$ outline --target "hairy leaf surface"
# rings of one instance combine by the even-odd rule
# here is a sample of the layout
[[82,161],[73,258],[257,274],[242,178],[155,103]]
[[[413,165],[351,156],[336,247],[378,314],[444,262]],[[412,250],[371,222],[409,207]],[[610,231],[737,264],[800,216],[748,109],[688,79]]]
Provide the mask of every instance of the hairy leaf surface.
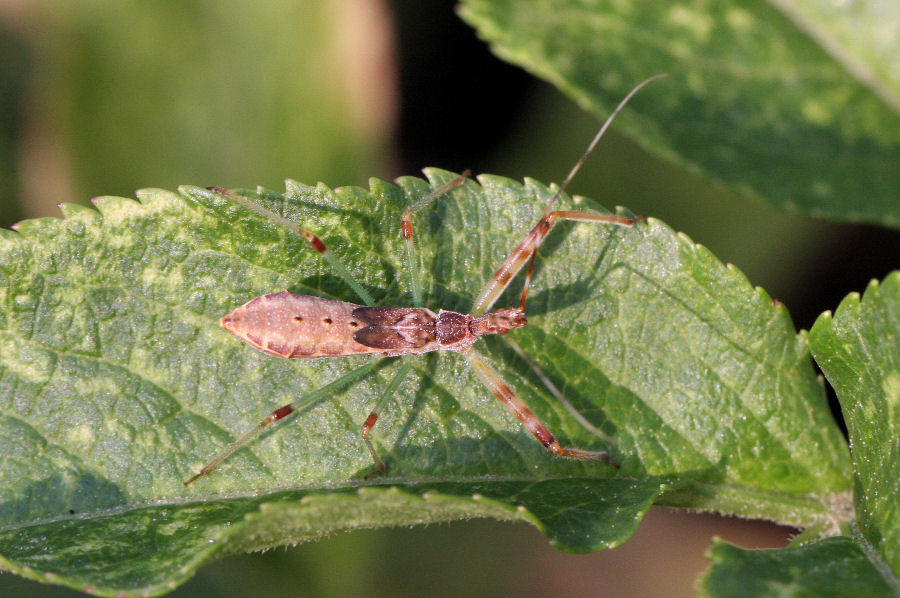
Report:
[[[801,526],[833,523],[833,505],[850,487],[847,449],[829,413],[805,346],[784,308],[705,250],[652,218],[630,229],[579,223],[558,225],[540,251],[528,307],[529,325],[511,334],[598,433],[580,423],[554,399],[531,368],[499,337],[482,340],[481,351],[566,446],[609,451],[622,468],[560,459],[547,451],[481,386],[459,354],[411,356],[412,370],[382,412],[372,436],[388,467],[387,474],[364,481],[373,464],[359,437],[359,427],[397,369],[397,359],[379,362],[372,373],[290,416],[187,489],[183,480],[271,411],[369,363],[370,357],[286,360],[264,355],[235,339],[217,325],[220,317],[252,297],[283,290],[357,302],[361,300],[303,238],[215,192],[187,187],[176,193],[147,189],[134,200],[110,197],[95,200],[97,210],[63,205],[64,218],[26,221],[0,235],[0,552],[3,566],[21,574],[106,594],[161,593],[188,578],[201,564],[218,555],[301,541],[337,530],[487,516],[535,522],[561,549],[592,551],[624,542],[653,502],[775,519]],[[468,182],[414,217],[426,306],[467,312],[482,285],[538,218],[551,191],[538,183],[483,176]],[[380,305],[408,306],[410,294],[399,224],[402,211],[453,174],[429,169],[430,182],[406,177],[394,185],[373,179],[370,190],[289,184],[285,194],[243,192],[244,196],[317,234]],[[516,304],[522,283],[516,281],[497,305]],[[579,209],[601,209],[580,198]]]

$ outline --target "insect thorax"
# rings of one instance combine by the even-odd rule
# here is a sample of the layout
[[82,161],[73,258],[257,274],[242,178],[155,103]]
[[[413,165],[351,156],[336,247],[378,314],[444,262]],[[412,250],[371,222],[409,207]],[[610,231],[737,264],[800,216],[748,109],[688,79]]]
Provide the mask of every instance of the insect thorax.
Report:
[[496,311],[486,314],[472,321],[470,327],[473,333],[477,336],[481,336],[491,334],[504,334],[510,330],[524,326],[527,322],[525,314],[521,309],[515,308],[502,308]]

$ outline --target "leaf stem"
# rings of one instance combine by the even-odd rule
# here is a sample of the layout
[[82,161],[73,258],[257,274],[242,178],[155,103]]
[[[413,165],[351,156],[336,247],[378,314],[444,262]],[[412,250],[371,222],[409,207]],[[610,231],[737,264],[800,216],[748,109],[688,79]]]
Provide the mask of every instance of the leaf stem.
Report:
[[859,526],[858,521],[854,519],[850,524],[852,538],[860,547],[866,557],[881,575],[887,585],[891,588],[895,595],[900,596],[900,581],[890,566],[884,559],[875,546],[871,544],[864,534]]

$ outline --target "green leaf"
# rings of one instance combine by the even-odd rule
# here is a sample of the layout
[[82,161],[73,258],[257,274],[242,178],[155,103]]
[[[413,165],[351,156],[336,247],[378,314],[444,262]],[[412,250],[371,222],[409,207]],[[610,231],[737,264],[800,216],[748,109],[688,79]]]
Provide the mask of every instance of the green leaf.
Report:
[[[289,361],[267,356],[238,341],[217,325],[220,317],[254,296],[283,290],[358,302],[350,288],[303,238],[217,193],[186,187],[178,194],[157,190],[139,192],[139,202],[111,197],[96,199],[97,210],[63,205],[64,219],[25,220],[15,232],[0,231],[0,555],[4,567],[28,576],[107,594],[161,593],[179,583],[214,556],[305,540],[337,530],[487,516],[535,522],[561,549],[594,550],[624,542],[653,502],[826,527],[834,534],[837,509],[850,487],[849,457],[807,353],[784,308],[704,249],[652,218],[630,229],[566,222],[552,230],[540,252],[528,304],[529,326],[510,333],[599,434],[578,422],[552,396],[531,368],[499,336],[481,340],[481,351],[564,445],[611,452],[622,468],[560,459],[546,450],[480,385],[461,356],[448,352],[406,357],[413,369],[383,410],[372,437],[389,471],[366,482],[372,463],[359,437],[359,427],[398,367],[398,359],[380,361],[370,374],[293,415],[186,489],[182,482],[266,414],[370,362],[368,357]],[[413,217],[427,306],[467,312],[482,285],[536,221],[551,192],[541,184],[482,175]],[[317,234],[380,305],[408,305],[409,293],[399,222],[403,210],[454,175],[430,169],[430,182],[405,177],[395,186],[373,179],[370,190],[289,184],[285,195],[266,192],[242,194]],[[515,282],[497,304],[517,303],[522,283]],[[600,209],[588,200],[577,199],[579,208]]]
[[464,0],[461,13],[501,58],[518,65],[556,85],[586,109],[602,117],[638,82],[661,71],[672,76],[635,96],[617,125],[651,152],[681,164],[746,195],[760,197],[782,208],[838,219],[900,226],[900,204],[895,199],[900,183],[900,78],[895,67],[900,50],[900,38],[894,34],[900,14],[897,3],[889,0],[829,4],[791,0],[774,3],[714,0],[698,4],[693,2],[536,0]]
[[850,438],[855,482],[854,501],[859,532],[855,537],[861,544],[865,553],[877,564],[896,592],[900,594],[900,479],[900,273],[894,272],[881,283],[873,280],[862,299],[855,293],[848,296],[833,315],[827,312],[818,319],[810,333],[810,344],[817,361],[836,391],[843,410]]
[[879,597],[895,595],[855,543],[847,537],[836,537],[805,546],[775,550],[744,550],[719,541],[707,553],[714,563],[699,581],[704,595],[722,598],[730,597],[773,596],[847,597]]
[[841,304],[833,316],[828,312],[819,317],[809,334],[809,343],[814,356],[837,393],[849,432],[855,482],[853,519],[846,521],[844,532],[851,537],[832,538],[794,548],[765,551],[746,551],[720,542],[710,550],[712,565],[700,582],[710,596],[759,596],[782,595],[835,596],[900,596],[900,448],[900,273],[894,272],[882,284],[872,281],[862,301],[857,293],[850,294]]

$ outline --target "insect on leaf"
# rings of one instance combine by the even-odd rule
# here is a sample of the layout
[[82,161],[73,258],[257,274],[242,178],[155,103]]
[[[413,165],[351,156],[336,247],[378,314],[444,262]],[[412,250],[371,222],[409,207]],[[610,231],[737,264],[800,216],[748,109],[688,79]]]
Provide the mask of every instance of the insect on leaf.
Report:
[[[364,480],[372,461],[359,437],[360,426],[399,365],[389,359],[283,420],[186,489],[185,479],[274,408],[296,400],[372,361],[372,356],[293,360],[266,355],[242,343],[218,326],[221,317],[255,296],[282,290],[359,303],[348,283],[301,237],[219,193],[187,187],[177,193],[146,189],[135,200],[100,198],[95,210],[66,204],[62,218],[27,221],[0,236],[0,564],[13,572],[107,595],[160,593],[180,583],[215,556],[300,541],[336,530],[486,516],[534,522],[561,549],[584,552],[623,543],[653,502],[777,519],[801,526],[830,521],[830,504],[850,487],[848,455],[802,341],[784,309],[704,249],[652,218],[630,229],[566,222],[553,229],[539,253],[527,308],[528,326],[510,333],[588,423],[579,422],[553,397],[530,366],[498,336],[481,340],[478,349],[566,447],[609,451],[621,467],[562,459],[548,452],[484,389],[461,356],[446,352],[405,357],[413,371],[391,395],[371,436],[388,467],[384,475]],[[426,307],[467,312],[484,283],[540,216],[551,190],[540,184],[484,175],[453,190],[414,218]],[[454,174],[429,169],[429,181],[404,177],[395,185],[373,179],[370,189],[310,187],[290,182],[285,191],[240,194],[316,234],[380,306],[410,306],[400,221],[403,210]],[[603,210],[589,201],[562,198],[562,207]],[[517,304],[521,283],[513,284],[497,305]]]

